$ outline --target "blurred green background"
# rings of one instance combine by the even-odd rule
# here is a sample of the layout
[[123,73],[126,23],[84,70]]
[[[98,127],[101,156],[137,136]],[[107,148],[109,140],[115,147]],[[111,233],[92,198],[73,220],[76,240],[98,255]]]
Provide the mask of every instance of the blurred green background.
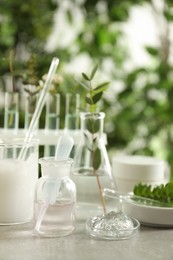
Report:
[[[57,73],[63,80],[56,91],[62,93],[79,91],[82,96],[82,90],[77,87],[74,78],[80,78],[81,72],[90,72],[95,63],[99,64],[96,81],[104,80],[112,82],[104,97],[102,109],[106,114],[105,129],[108,139],[108,150],[110,154],[122,152],[129,154],[135,154],[152,155],[168,161],[171,167],[171,171],[173,174],[173,51],[172,47],[173,39],[173,0],[164,1],[160,0],[86,0],[67,0],[63,1],[41,0],[16,1],[12,0],[1,0],[0,11],[0,80],[1,90],[6,90],[6,78],[13,73],[14,80],[14,91],[22,91],[18,87],[18,81],[37,85],[39,80],[48,70],[52,58],[56,56],[60,58],[60,65]],[[145,59],[139,54],[136,46],[142,31],[144,42],[142,49]],[[138,19],[134,23],[135,27],[128,31],[126,26],[133,21],[133,16],[138,13]],[[151,18],[155,26],[155,40],[151,44],[148,40],[149,34],[153,37]],[[10,59],[13,64],[13,70],[10,71],[9,64]],[[133,41],[130,41],[130,36],[133,36]]]

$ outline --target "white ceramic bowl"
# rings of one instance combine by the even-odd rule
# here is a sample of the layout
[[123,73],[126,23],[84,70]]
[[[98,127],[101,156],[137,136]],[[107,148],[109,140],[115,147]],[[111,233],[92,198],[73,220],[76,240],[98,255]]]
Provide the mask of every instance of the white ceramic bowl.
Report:
[[132,180],[127,180],[119,178],[116,178],[115,181],[118,191],[125,192],[125,193],[130,192],[132,192],[134,189],[135,185],[139,184],[139,183],[151,185],[153,187],[163,184],[166,184],[167,182],[166,180],[156,181],[158,182],[144,181],[142,183],[140,179]]
[[165,207],[149,206],[137,203],[129,200],[130,201],[123,201],[123,211],[130,217],[138,219],[141,224],[154,226],[167,227],[173,227],[173,207]]
[[154,188],[154,186],[167,183],[169,180],[169,170],[166,163],[162,160],[157,159],[157,158],[145,156],[130,156],[126,155],[124,156],[114,156],[112,160],[112,167],[113,177],[116,183],[118,190],[124,192],[128,192],[133,191],[135,185],[139,183],[143,183],[152,185]]

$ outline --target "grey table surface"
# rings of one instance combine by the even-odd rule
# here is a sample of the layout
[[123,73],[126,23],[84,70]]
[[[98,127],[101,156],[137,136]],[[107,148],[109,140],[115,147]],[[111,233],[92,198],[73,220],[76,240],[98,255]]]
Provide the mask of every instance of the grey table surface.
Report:
[[26,260],[30,259],[35,260],[53,259],[72,260],[110,260],[115,259],[119,260],[124,259],[131,260],[138,260],[173,259],[173,228],[157,228],[141,226],[139,232],[135,237],[125,240],[117,241],[97,240],[86,235],[85,228],[85,222],[77,223],[75,232],[69,236],[56,238],[42,238],[34,236],[32,229],[32,223],[8,226],[0,226],[0,260]]

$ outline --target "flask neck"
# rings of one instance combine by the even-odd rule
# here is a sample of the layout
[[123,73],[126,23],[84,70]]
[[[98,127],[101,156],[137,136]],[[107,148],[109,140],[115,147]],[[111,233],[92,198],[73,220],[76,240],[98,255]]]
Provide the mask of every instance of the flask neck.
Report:
[[80,113],[81,124],[81,128],[82,132],[86,132],[86,131],[93,135],[102,136],[103,132],[104,122],[105,113],[101,112],[97,113],[89,113],[91,112],[83,113],[84,112]]
[[70,169],[73,161],[73,159],[69,158],[66,160],[55,160],[55,158],[53,157],[44,157],[39,159],[39,163],[41,164],[41,171],[42,177],[46,177],[57,178],[62,179],[60,178],[68,177],[70,173]]

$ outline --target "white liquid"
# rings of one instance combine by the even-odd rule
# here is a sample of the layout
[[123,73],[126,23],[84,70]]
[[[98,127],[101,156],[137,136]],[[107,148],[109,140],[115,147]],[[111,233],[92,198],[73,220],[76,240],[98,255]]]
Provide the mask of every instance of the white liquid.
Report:
[[31,154],[29,158],[26,161],[9,159],[0,160],[0,224],[9,224],[22,223],[30,221],[33,217],[34,199],[34,195],[35,185],[38,178],[38,162],[36,154]]
[[[49,236],[63,236],[72,233],[75,227],[75,218],[76,220],[75,211],[75,202],[66,200],[62,200],[53,205],[49,205],[46,211],[40,226],[39,233],[40,235]],[[35,214],[34,218],[35,224],[36,226],[38,216],[39,216],[40,211],[44,205],[43,204],[39,202],[35,202],[35,211],[34,209]]]
[[[76,184],[77,194],[77,218],[80,219],[84,219],[86,220],[87,218],[102,214],[104,213],[100,195],[96,176],[90,175],[76,174],[72,174],[70,177],[74,182]],[[101,189],[107,188],[111,188],[110,180],[108,176],[104,175],[99,175],[99,180],[101,185]]]

